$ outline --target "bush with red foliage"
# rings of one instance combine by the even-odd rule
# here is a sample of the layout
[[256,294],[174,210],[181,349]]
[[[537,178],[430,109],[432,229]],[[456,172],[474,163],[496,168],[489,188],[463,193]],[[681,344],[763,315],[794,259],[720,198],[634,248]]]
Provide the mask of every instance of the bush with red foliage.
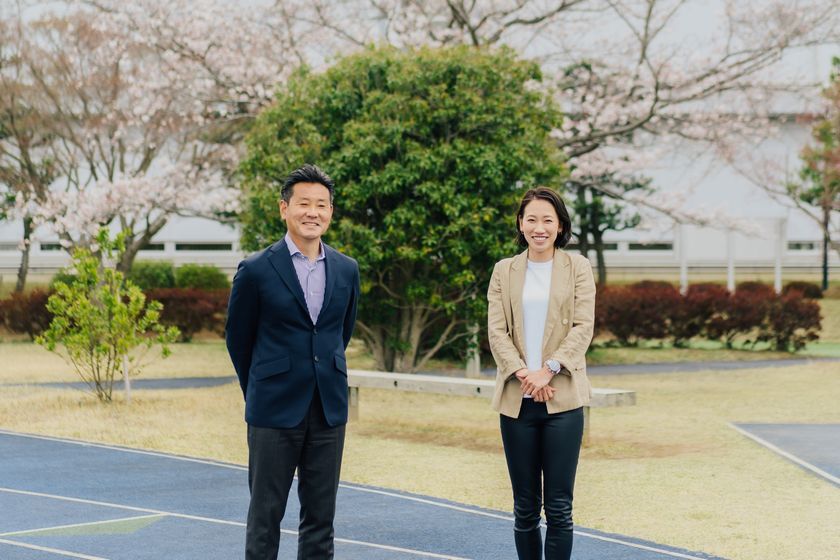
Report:
[[774,349],[780,351],[798,351],[805,347],[807,343],[818,339],[821,326],[820,306],[814,301],[805,298],[798,292],[794,291],[786,295],[782,295],[775,298],[768,304],[766,316],[758,335],[758,340],[770,342]]
[[718,284],[706,283],[689,285],[685,295],[679,299],[673,307],[670,317],[670,333],[675,347],[685,347],[691,338],[705,334],[709,322],[716,316],[724,311],[730,296],[726,288]]
[[33,340],[47,329],[52,319],[52,314],[45,308],[52,291],[42,289],[34,289],[28,292],[14,292],[6,299],[0,302],[2,309],[0,316],[8,329],[15,333],[27,334]]
[[662,339],[668,337],[670,312],[679,303],[680,294],[670,283],[660,285],[636,285],[628,287],[612,287],[602,290],[596,299],[596,328],[609,331],[621,345],[634,345],[644,339]]
[[776,294],[774,287],[768,284],[756,281],[745,281],[737,284],[736,287],[736,293],[741,292],[748,292],[758,296],[763,296],[769,298],[773,298]]
[[810,299],[823,299],[823,292],[819,285],[810,282],[802,281],[791,281],[784,286],[782,293],[786,295],[792,292],[797,292],[801,293],[803,297]]
[[597,332],[610,332],[619,345],[636,345],[639,341],[673,338],[675,346],[683,346],[693,337],[704,336],[711,340],[722,340],[730,349],[736,336],[751,336],[753,341],[769,341],[774,349],[785,351],[799,351],[809,342],[818,339],[820,327],[820,307],[815,301],[804,298],[800,292],[794,290],[785,295],[776,295],[770,286],[758,283],[745,283],[732,295],[723,286],[715,284],[696,284],[689,287],[685,295],[681,296],[674,287],[667,283],[645,282],[625,287],[611,287],[600,289],[596,301],[595,319]]
[[230,290],[210,290],[173,288],[149,290],[145,292],[148,299],[158,301],[163,305],[160,322],[165,325],[178,327],[181,333],[181,342],[189,342],[198,331],[205,330],[210,330],[218,334],[223,334],[226,308]]
[[756,334],[756,330],[762,325],[767,312],[767,306],[776,296],[767,297],[758,292],[746,291],[737,291],[727,298],[724,305],[709,320],[706,325],[706,336],[711,340],[721,340],[725,343],[727,348],[732,348],[735,337],[739,335],[747,335]]

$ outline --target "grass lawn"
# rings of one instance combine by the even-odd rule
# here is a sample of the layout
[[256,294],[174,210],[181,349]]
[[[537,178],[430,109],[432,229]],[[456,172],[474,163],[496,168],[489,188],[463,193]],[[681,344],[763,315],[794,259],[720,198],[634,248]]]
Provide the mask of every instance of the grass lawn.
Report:
[[[740,560],[832,559],[840,544],[836,521],[840,515],[840,493],[836,488],[752,442],[729,427],[727,422],[840,422],[840,364],[817,364],[786,368],[686,374],[598,377],[598,386],[638,390],[638,406],[593,411],[592,444],[583,451],[576,488],[576,522],[587,527],[624,534]],[[498,417],[482,399],[364,390],[361,395],[361,419],[349,426],[343,480],[378,485],[509,511],[512,503],[498,432]],[[236,383],[222,387],[173,391],[135,391],[133,404],[102,405],[80,392],[20,387],[0,387],[0,428],[98,441],[244,463],[247,458],[242,398]]]

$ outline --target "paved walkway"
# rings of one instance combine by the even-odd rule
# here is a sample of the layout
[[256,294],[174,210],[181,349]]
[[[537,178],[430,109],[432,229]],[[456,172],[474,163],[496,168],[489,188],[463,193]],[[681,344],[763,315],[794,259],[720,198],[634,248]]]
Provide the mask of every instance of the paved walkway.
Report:
[[[4,560],[58,560],[69,557],[90,560],[228,560],[242,557],[245,517],[248,503],[247,470],[244,466],[118,447],[0,431],[0,557]],[[336,557],[345,560],[402,560],[427,558],[457,560],[509,560],[514,557],[511,514],[386,489],[350,484],[340,485],[336,526]],[[574,560],[708,560],[716,557],[580,527],[576,529]],[[298,509],[293,488],[282,527],[281,558],[295,558]]]
[[[796,366],[827,362],[840,362],[840,358],[804,358],[800,359],[745,361],[685,362],[642,364],[599,365],[588,366],[587,371],[590,376],[608,375],[674,373],[681,372],[687,373],[714,370],[730,370]],[[190,377],[147,379],[140,378],[131,381],[132,388],[151,390],[196,388],[221,386],[236,381],[235,376],[222,376],[220,377]],[[81,382],[41,382],[34,385],[55,388],[72,388],[87,391],[87,385]],[[490,378],[495,377],[495,369],[488,368],[481,371],[483,376]],[[114,381],[114,390],[123,390],[123,381]],[[32,384],[13,383],[15,384],[0,384],[0,386],[20,386]],[[442,376],[442,372],[420,372],[426,374]]]
[[840,424],[732,424],[734,428],[744,435],[803,468],[840,488]]

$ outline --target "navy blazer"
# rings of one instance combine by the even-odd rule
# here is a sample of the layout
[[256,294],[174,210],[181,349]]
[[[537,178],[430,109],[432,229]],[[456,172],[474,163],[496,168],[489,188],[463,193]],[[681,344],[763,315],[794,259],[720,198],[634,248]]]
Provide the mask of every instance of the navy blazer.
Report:
[[324,244],[326,263],[326,283],[323,304],[317,322],[313,326],[285,239],[247,258],[240,263],[232,284],[225,330],[227,347],[245,398],[245,418],[249,425],[273,428],[288,428],[297,426],[304,419],[316,390],[320,396],[327,422],[332,426],[346,424],[348,415],[348,389],[345,351],[353,331],[360,288],[358,265],[355,261]]

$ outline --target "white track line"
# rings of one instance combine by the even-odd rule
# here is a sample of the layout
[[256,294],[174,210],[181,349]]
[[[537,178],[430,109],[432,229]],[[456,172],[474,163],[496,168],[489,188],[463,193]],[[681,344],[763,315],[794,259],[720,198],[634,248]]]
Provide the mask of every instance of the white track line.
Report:
[[[477,515],[513,522],[515,518],[508,516],[469,508],[422,498],[401,495],[396,493],[380,490],[354,486],[343,484],[342,487],[349,489],[403,499]],[[692,560],[705,560],[698,557],[661,549],[645,545],[625,541],[611,537],[602,536],[578,530],[574,530],[574,534],[579,536],[613,543],[639,549],[651,551],[671,556],[677,558]],[[544,523],[542,527],[546,527]]]
[[[243,471],[247,471],[247,467],[221,463],[195,458],[121,447],[70,439],[45,436],[0,430],[0,434],[5,435],[31,438],[79,445],[159,457],[197,463]],[[345,489],[376,494],[472,514],[508,521],[513,521],[513,517],[432,500],[391,492],[341,483],[340,487]],[[644,550],[654,551],[668,556],[690,560],[705,560],[701,558],[608,537],[575,530],[574,533],[579,536]],[[215,521],[211,519],[201,519],[179,514],[167,514],[198,520]],[[113,507],[129,507],[99,503],[95,505],[109,505]],[[131,508],[140,511],[154,512],[137,508]],[[0,491],[13,491],[10,489],[0,488]]]
[[764,446],[776,453],[804,468],[822,477],[839,486],[840,486],[840,478],[835,476],[783,450],[777,446],[743,429],[732,423],[728,423],[731,427],[743,435]]
[[0,430],[0,435],[5,435],[21,437],[79,445],[85,447],[91,447],[143,455],[159,457],[226,468],[247,472],[248,468],[244,466],[228,464],[205,459],[186,456],[182,456],[133,448],[122,447],[99,443],[67,438],[62,438],[15,432]]
[[11,546],[15,546],[43,552],[47,552],[60,555],[71,558],[86,560],[109,560],[105,558],[81,554],[63,550],[45,547],[3,539],[0,539],[0,544],[6,544]]
[[90,522],[64,525],[17,531],[4,533],[0,533],[0,537],[5,537],[17,535],[26,535],[73,528],[102,525],[142,519],[146,519],[165,516],[161,514],[150,514],[152,515],[135,516],[131,517],[121,518]]
[[592,534],[575,530],[575,535],[587,537],[599,540],[623,545],[639,549],[658,553],[676,558],[679,558],[687,560],[709,560],[698,557],[672,551],[665,550],[658,548],[640,544],[627,542],[622,540],[609,537]]
[[[44,493],[26,491],[0,487],[0,491],[14,494],[38,497],[71,502],[149,513],[154,515],[136,517],[128,519],[136,519],[144,517],[164,516],[242,527],[246,527],[245,523],[165,511],[124,505]],[[469,560],[464,558],[386,545],[342,538],[335,538],[335,542],[340,542],[399,552],[432,558],[451,560]],[[283,529],[282,532],[294,535],[298,535],[297,531]],[[103,522],[97,522],[80,525],[88,525],[99,524]],[[93,558],[95,557],[79,556],[79,558]]]

